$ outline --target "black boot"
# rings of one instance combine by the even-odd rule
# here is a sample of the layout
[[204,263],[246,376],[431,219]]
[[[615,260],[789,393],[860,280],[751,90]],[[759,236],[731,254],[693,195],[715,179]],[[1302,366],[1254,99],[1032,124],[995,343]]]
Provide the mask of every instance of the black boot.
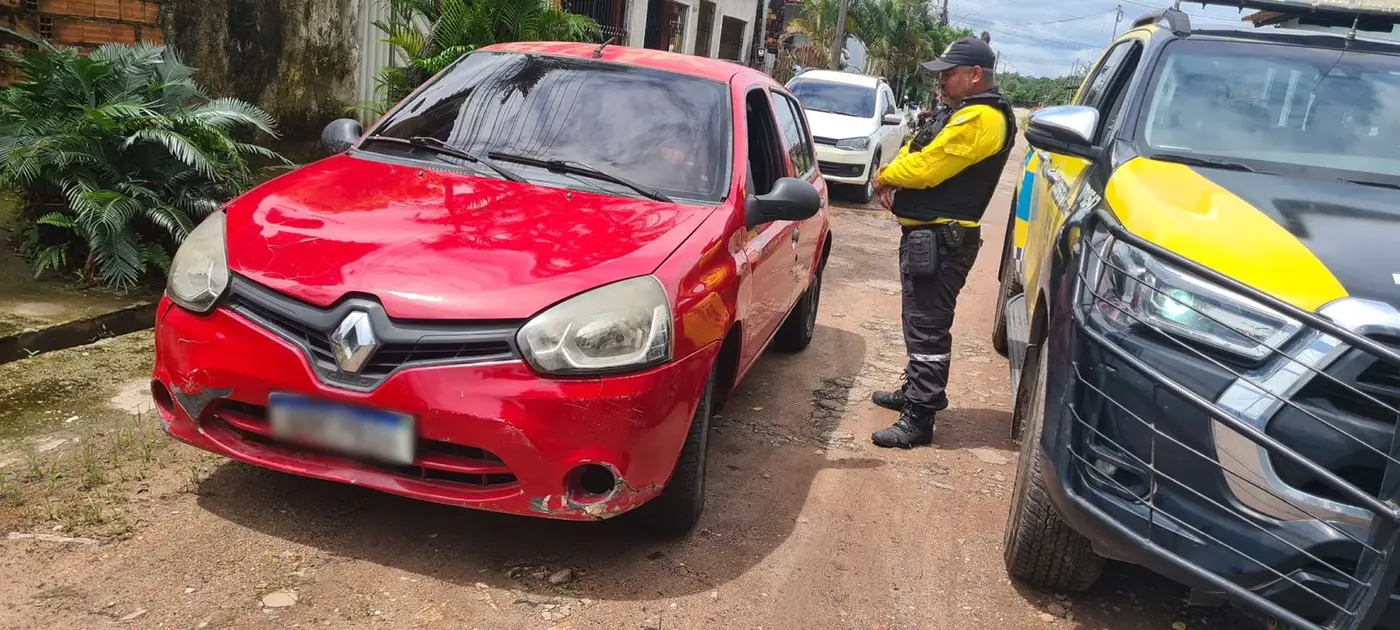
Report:
[[927,445],[933,443],[934,423],[933,414],[909,408],[904,408],[900,417],[891,427],[875,432],[872,436],[872,442],[877,446],[885,448],[892,448],[896,447],[908,449],[914,446]]
[[907,381],[902,380],[899,388],[894,391],[877,391],[872,394],[872,400],[877,406],[896,411],[900,411],[904,408],[906,401],[905,391],[908,385]]

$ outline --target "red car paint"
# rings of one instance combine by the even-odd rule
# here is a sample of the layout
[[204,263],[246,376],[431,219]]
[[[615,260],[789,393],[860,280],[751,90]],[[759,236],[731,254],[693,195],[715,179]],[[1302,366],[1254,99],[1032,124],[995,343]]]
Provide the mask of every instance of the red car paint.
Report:
[[[719,402],[751,368],[818,271],[831,245],[824,182],[815,168],[805,178],[822,193],[822,210],[801,222],[775,221],[749,231],[744,221],[748,147],[744,98],[751,87],[783,92],[782,86],[752,69],[711,59],[609,46],[599,62],[633,64],[728,82],[734,110],[730,193],[720,205],[686,205],[533,185],[338,155],[289,173],[234,200],[227,207],[228,260],[231,273],[306,304],[327,308],[352,297],[372,297],[395,322],[521,321],[581,292],[627,278],[651,274],[664,285],[674,314],[673,360],[646,371],[604,377],[566,378],[538,375],[522,360],[466,365],[437,365],[400,369],[370,391],[354,391],[326,384],[312,368],[304,350],[221,303],[208,314],[195,314],[164,299],[158,314],[153,391],[167,432],[181,441],[227,457],[298,475],[355,484],[414,498],[471,508],[578,520],[605,518],[631,509],[658,495],[670,477],[712,367],[731,377],[715,386]],[[263,409],[275,390],[413,415],[422,444],[414,473],[308,451],[271,440]],[[605,466],[618,478],[617,490],[601,502],[585,505],[570,500],[566,477],[585,462]],[[592,58],[596,45],[518,42],[484,49]],[[423,473],[515,476],[512,484],[476,486]]]

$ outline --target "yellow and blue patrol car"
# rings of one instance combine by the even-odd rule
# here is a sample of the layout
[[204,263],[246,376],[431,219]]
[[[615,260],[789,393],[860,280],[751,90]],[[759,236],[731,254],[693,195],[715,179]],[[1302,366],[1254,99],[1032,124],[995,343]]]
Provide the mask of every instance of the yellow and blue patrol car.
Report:
[[1296,628],[1400,628],[1400,432],[1400,44],[1394,38],[1400,7],[1394,0],[1219,0],[1269,28],[1236,28],[1193,20],[1175,7],[1144,16],[1113,43],[1091,69],[1071,104],[1036,111],[1025,128],[1030,150],[1011,209],[1001,265],[994,344],[1009,359],[1014,403],[1012,434],[1023,445],[1004,545],[1007,569],[1015,579],[1059,590],[1089,589],[1109,560],[1138,564],[1188,585],[1196,602],[1226,601]]

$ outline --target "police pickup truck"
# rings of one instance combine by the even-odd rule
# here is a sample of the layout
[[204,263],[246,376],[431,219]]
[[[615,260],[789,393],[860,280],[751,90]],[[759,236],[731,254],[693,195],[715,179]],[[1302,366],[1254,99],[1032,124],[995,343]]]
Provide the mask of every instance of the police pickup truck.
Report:
[[1295,628],[1400,628],[1400,598],[1394,594],[1400,563],[1400,153],[1400,5],[1387,0],[1208,0],[1249,11],[1240,26],[1196,24],[1174,7],[1142,17],[1097,60],[1071,105],[1038,110],[1026,126],[1029,153],[1008,222],[993,344],[1010,359],[1014,396],[1013,435],[1023,446],[1005,540],[1005,563],[1014,578],[1044,587],[1074,591],[1094,585],[1107,559],[1138,564],[1192,587],[1195,601],[1231,601]]

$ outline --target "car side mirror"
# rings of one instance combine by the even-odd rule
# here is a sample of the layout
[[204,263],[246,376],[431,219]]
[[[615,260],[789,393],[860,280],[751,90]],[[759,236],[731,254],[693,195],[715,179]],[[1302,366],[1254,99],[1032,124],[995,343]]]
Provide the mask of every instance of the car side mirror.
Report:
[[342,153],[350,149],[363,133],[363,127],[359,121],[348,118],[341,118],[333,121],[324,128],[321,137],[321,145],[332,154]]
[[1061,154],[1091,160],[1096,159],[1102,151],[1093,144],[1093,138],[1098,125],[1099,113],[1095,108],[1084,106],[1057,106],[1040,109],[1031,115],[1025,132],[1026,140],[1033,148],[1051,153]]
[[776,220],[793,221],[801,221],[815,216],[821,207],[822,201],[819,193],[815,186],[804,180],[789,177],[779,179],[768,194],[757,196],[749,194],[746,204],[745,216],[747,228],[751,230],[763,224]]
[[893,113],[886,113],[882,119],[882,124],[885,126],[897,126],[903,123],[904,119],[901,115]]

